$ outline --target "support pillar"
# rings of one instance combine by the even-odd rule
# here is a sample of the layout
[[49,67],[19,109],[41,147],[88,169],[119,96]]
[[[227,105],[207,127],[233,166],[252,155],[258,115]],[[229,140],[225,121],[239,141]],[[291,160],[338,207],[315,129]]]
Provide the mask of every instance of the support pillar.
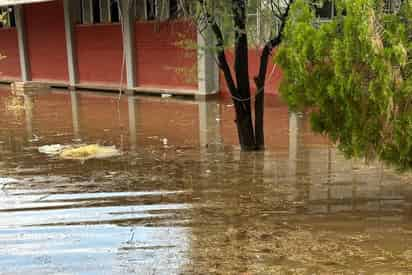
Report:
[[126,73],[127,81],[126,88],[129,92],[136,86],[135,67],[135,56],[134,33],[135,29],[134,14],[134,6],[135,1],[127,0],[120,1],[121,17],[121,21],[123,33],[123,47],[125,59]]
[[73,11],[74,7],[71,5],[72,1],[68,0],[64,0],[64,11],[65,33],[66,41],[67,59],[69,78],[69,86],[74,88],[78,81],[77,64],[77,56],[75,50],[75,45],[74,24]]
[[29,64],[29,58],[27,49],[27,45],[26,30],[24,18],[23,7],[22,5],[16,5],[15,8],[15,15],[17,34],[18,40],[19,56],[21,75],[21,80],[24,82],[30,81],[31,79]]
[[213,43],[213,35],[212,31],[208,28],[201,32],[198,32],[197,40],[198,46],[198,95],[201,97],[206,97],[213,94],[217,93],[219,89],[219,71],[216,60],[215,54],[212,49]]

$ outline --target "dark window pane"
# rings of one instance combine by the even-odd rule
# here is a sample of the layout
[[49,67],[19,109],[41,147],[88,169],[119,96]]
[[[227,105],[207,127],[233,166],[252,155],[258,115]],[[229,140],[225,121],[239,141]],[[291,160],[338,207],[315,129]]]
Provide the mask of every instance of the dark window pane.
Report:
[[93,22],[95,23],[99,23],[101,22],[100,13],[100,0],[93,0]]
[[110,3],[110,8],[111,22],[120,22],[119,14],[119,10],[118,3],[116,0],[111,0]]
[[11,27],[15,27],[16,26],[15,19],[15,15],[14,8],[10,8],[10,16],[9,14],[10,20],[10,25]]
[[178,0],[170,0],[169,3],[170,14],[170,18],[174,19],[175,18],[179,17],[178,10]]
[[323,6],[321,7],[316,8],[316,16],[322,18],[331,18],[333,14],[332,15],[333,6],[332,1],[324,1]]
[[156,19],[156,5],[155,0],[147,0],[147,20],[152,20]]

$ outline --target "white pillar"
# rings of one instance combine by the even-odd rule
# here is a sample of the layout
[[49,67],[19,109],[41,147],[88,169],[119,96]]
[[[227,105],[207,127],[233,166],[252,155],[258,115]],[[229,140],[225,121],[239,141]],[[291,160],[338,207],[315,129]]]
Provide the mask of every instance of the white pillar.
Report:
[[18,41],[19,55],[21,75],[21,80],[25,82],[31,80],[31,78],[29,66],[29,58],[27,48],[26,30],[25,26],[23,10],[23,6],[21,5],[16,5],[15,8],[15,16],[17,33]]
[[121,21],[123,32],[123,47],[125,58],[126,71],[127,79],[127,89],[132,90],[136,86],[135,67],[135,45],[134,40],[135,42],[134,35],[135,26],[134,17],[134,9],[133,4],[134,6],[135,1],[127,0],[121,0],[120,3],[121,17]]
[[197,38],[198,50],[198,94],[201,96],[206,96],[218,92],[219,88],[219,71],[216,59],[215,54],[212,49],[213,45],[213,33],[209,28],[201,32],[198,32]]
[[75,50],[75,42],[74,27],[73,10],[73,6],[71,5],[72,1],[68,0],[64,0],[64,12],[65,32],[66,42],[67,58],[69,78],[69,85],[74,88],[77,83],[77,56]]

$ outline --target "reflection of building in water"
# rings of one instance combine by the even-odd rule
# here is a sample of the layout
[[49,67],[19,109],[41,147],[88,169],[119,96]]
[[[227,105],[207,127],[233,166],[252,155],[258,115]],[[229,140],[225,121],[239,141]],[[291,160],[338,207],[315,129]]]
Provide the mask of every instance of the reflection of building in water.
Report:
[[[296,199],[305,203],[303,207],[305,213],[335,213],[339,212],[370,213],[387,216],[394,212],[402,211],[406,203],[409,204],[412,187],[408,189],[404,185],[400,185],[397,176],[391,176],[384,173],[380,165],[370,167],[362,165],[362,161],[348,160],[339,152],[337,148],[331,145],[327,141],[322,144],[304,125],[308,125],[308,118],[304,117],[304,123],[297,122],[296,117],[293,113],[290,117],[289,141],[289,160],[295,159],[297,162],[289,161],[289,171],[296,171]],[[353,169],[354,164],[359,165],[361,169]],[[293,129],[297,126],[302,129]]]
[[138,112],[138,108],[137,103],[138,105],[138,99],[134,97],[128,97],[128,112],[129,130],[129,134],[130,150],[134,152],[137,148],[137,144],[138,140],[137,138],[138,124],[137,125],[138,118],[137,116]]
[[34,104],[34,100],[33,96],[26,94],[25,93],[23,97],[24,99],[25,118],[26,126],[26,131],[28,140],[31,140],[33,137],[33,114]]
[[78,93],[75,91],[70,91],[71,106],[72,114],[73,134],[74,139],[77,141],[81,141],[80,126],[79,102],[80,98]]
[[219,102],[213,101],[198,101],[199,119],[199,142],[201,147],[206,147],[210,145],[220,145],[222,141],[221,138],[220,122],[221,124],[220,106]]

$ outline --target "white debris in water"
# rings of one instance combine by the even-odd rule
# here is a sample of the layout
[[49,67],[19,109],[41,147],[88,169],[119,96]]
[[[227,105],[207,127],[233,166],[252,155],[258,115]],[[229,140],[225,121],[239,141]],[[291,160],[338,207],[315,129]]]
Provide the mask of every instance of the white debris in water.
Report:
[[168,145],[168,139],[167,138],[163,138],[162,141],[163,145],[166,145],[164,146]]
[[18,180],[13,178],[5,177],[0,177],[0,190],[1,192],[3,188],[4,189],[6,185],[12,183],[16,183],[20,181]]
[[161,97],[164,98],[169,98],[173,96],[170,94],[161,94]]
[[70,147],[65,149],[61,152],[59,156],[64,159],[80,160],[97,159],[108,158],[118,156],[122,153],[114,146],[103,146],[96,144],[91,145],[85,145],[74,147]]
[[56,144],[52,144],[54,145],[46,145],[38,147],[38,150],[41,154],[42,153],[49,155],[59,155],[63,150],[68,148],[68,146],[66,145]]
[[0,186],[11,183],[15,183],[19,182],[19,180],[12,178],[4,177],[0,177]]
[[97,144],[87,145],[66,145],[55,144],[51,145],[45,145],[38,148],[38,152],[53,156],[58,156],[63,159],[82,160],[82,161],[95,158],[95,159],[99,159],[113,157],[121,155],[121,152],[114,146],[102,146]]

